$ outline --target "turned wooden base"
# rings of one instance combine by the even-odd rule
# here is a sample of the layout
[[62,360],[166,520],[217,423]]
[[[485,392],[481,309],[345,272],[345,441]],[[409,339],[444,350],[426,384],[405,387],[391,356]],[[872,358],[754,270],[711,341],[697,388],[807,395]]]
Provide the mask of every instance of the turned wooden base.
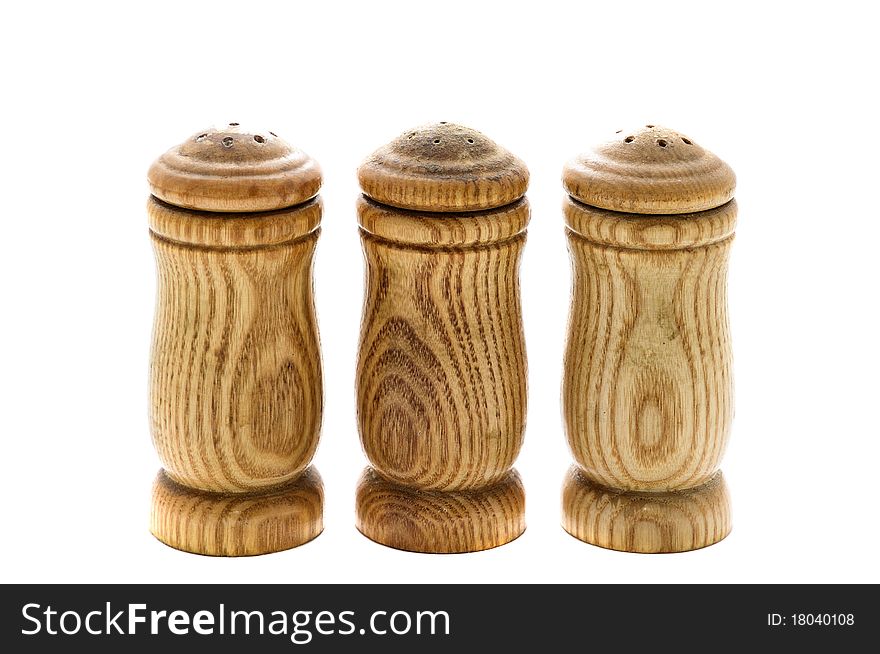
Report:
[[150,532],[164,543],[174,548],[193,553],[215,556],[250,556],[286,550],[303,544],[317,537],[323,531],[323,482],[314,466],[306,469],[295,481],[267,492],[242,494],[216,494],[192,489],[176,483],[163,470],[158,473],[153,488]]
[[575,464],[569,471],[563,487],[563,527],[569,534],[585,542],[614,550],[643,553],[664,553],[694,550],[719,542],[729,534],[731,527],[729,495],[720,471],[702,486],[678,492],[618,492],[590,482]]
[[457,553],[481,551],[505,544],[517,538],[525,529],[525,496],[523,486],[517,471],[510,471],[499,483],[477,490],[451,492],[421,491],[401,486],[383,479],[369,466],[364,472],[358,485],[356,497],[357,527],[360,532],[375,542],[397,549],[427,553]]

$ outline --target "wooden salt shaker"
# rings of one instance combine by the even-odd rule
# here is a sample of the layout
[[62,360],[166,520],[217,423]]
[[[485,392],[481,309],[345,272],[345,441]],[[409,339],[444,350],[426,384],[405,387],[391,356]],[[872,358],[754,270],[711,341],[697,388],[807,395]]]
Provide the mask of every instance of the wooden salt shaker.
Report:
[[316,162],[269,131],[248,131],[234,124],[200,132],[165,153],[151,166],[148,176],[151,189],[148,211],[159,276],[151,367],[151,423],[153,439],[163,465],[153,488],[151,531],[160,541],[179,549],[200,554],[234,556],[262,554],[295,547],[316,537],[322,530],[323,485],[317,471],[309,466],[318,442],[322,413],[322,373],[312,288],[312,263],[323,208],[317,194],[322,178]]
[[357,372],[358,423],[363,447],[371,463],[360,481],[356,497],[357,527],[366,537],[393,548],[430,553],[470,552],[491,548],[513,540],[524,531],[524,489],[513,465],[522,443],[526,408],[526,362],[521,317],[518,269],[530,212],[525,196],[529,173],[521,161],[477,131],[445,122],[411,129],[370,156],[358,169],[363,195],[357,205],[366,265],[366,293]]
[[633,552],[676,552],[696,549],[718,542],[730,532],[730,498],[718,467],[727,443],[733,412],[731,357],[726,295],[727,262],[736,222],[735,175],[724,162],[684,136],[670,129],[649,125],[643,129],[619,132],[609,141],[566,164],[563,179],[566,190],[565,214],[573,272],[573,296],[563,382],[563,407],[568,440],[576,462],[568,473],[563,492],[563,527],[576,538],[602,547]]

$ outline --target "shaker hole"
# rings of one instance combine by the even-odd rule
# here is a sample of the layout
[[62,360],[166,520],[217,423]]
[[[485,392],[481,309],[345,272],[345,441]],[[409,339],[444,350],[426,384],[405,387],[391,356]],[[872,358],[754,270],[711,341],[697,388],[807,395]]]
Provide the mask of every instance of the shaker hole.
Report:
[[442,141],[438,138],[439,139],[434,139],[433,142],[435,144],[440,144],[441,142]]
[[271,131],[269,131],[269,134],[272,136],[277,138],[277,134]]
[[222,140],[222,144],[226,147],[231,147],[233,144],[233,138],[228,136]]
[[692,145],[692,140],[691,142],[688,138],[682,137],[682,141],[686,144],[688,145]]
[[473,138],[467,138],[466,140],[468,144],[474,144],[474,142],[475,142]]
[[265,142],[265,140],[263,136],[259,135],[254,135],[253,140],[261,144]]
[[629,143],[633,142],[634,141],[634,137],[632,136],[627,136],[624,140],[624,142]]
[[645,126],[648,128],[654,128],[654,125],[653,124],[649,124]]
[[659,139],[657,142],[658,146],[663,147],[665,148],[667,145],[667,141],[663,139]]
[[232,122],[228,124],[230,127],[234,127],[239,126],[239,123],[237,122]]

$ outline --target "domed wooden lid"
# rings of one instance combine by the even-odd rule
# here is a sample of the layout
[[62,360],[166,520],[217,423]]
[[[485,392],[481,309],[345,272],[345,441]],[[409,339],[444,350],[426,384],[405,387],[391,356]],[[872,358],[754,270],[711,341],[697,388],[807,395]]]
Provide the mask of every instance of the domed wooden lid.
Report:
[[267,211],[289,207],[305,202],[317,194],[321,184],[321,170],[314,160],[270,131],[253,131],[240,127],[238,123],[231,123],[221,128],[212,128],[199,132],[159,157],[149,169],[148,180],[154,196],[170,204],[189,209],[219,212],[252,212]]
[[651,214],[673,214],[695,212],[717,207],[729,201],[734,194],[736,180],[732,169],[719,158],[687,137],[673,130],[655,125],[648,125],[633,131],[619,130],[614,138],[577,157],[565,165],[562,183],[569,194],[583,203],[596,207],[621,212]]
[[468,212],[500,207],[514,202],[525,194],[529,179],[528,169],[522,161],[478,131],[456,124],[441,122],[411,129],[376,151],[359,167],[358,176],[362,190],[370,198],[380,203],[410,210],[440,212]]

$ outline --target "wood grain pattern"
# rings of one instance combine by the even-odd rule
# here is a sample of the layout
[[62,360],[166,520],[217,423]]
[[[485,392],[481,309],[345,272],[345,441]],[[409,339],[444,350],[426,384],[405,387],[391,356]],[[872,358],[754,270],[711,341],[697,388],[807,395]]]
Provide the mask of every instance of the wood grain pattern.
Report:
[[576,466],[571,467],[563,488],[563,528],[575,538],[609,549],[642,553],[668,553],[695,550],[719,542],[730,533],[730,503],[727,489],[720,471],[702,486],[692,489],[668,492],[623,492],[605,488],[593,482]]
[[[185,193],[187,209],[153,197],[147,207],[158,272],[158,285],[150,373],[152,438],[164,468],[154,490],[152,533],[171,546],[199,553],[233,556],[262,553],[300,544],[320,533],[322,492],[316,471],[302,477],[317,448],[322,416],[322,369],[312,286],[312,266],[322,209],[320,199],[312,199],[320,182],[318,168],[302,154],[273,135],[268,140],[235,125],[227,130],[208,130],[162,156],[150,170],[152,190],[178,202]],[[299,206],[275,208],[279,198],[305,198]]]
[[357,529],[367,537],[381,544],[402,550],[426,553],[462,553],[489,549],[511,542],[525,531],[525,492],[519,476],[515,471],[508,472],[496,483],[472,490],[444,492],[426,491],[387,481],[368,466],[358,485],[356,499]]
[[318,234],[314,232],[302,239],[274,248],[223,250],[194,247],[153,238],[159,274],[159,284],[151,371],[153,440],[164,467],[175,481],[197,489],[218,492],[250,491],[276,486],[297,476],[308,465],[317,447],[322,409],[321,365],[312,294],[312,259]]
[[568,229],[594,244],[634,250],[683,250],[700,247],[727,240],[734,234],[738,206],[735,200],[713,209],[702,212],[667,215],[654,215],[630,214],[600,209],[586,205],[570,197],[564,199],[564,215]]
[[257,493],[234,493],[222,494],[199,491],[174,482],[164,471],[160,471],[154,483],[150,530],[160,541],[174,548],[193,553],[215,556],[250,556],[285,550],[301,545],[317,537],[323,531],[323,486],[321,478],[313,467],[309,467],[294,480],[280,487]]
[[663,491],[693,487],[704,483],[716,470],[726,447],[733,410],[731,356],[726,307],[726,272],[730,240],[690,251],[636,251],[596,245],[569,231],[569,247],[574,263],[574,289],[569,338],[565,355],[563,403],[568,436],[575,459],[595,482],[617,489]]
[[323,209],[322,200],[318,197],[295,207],[273,211],[236,214],[189,210],[178,208],[152,197],[148,201],[148,211],[150,230],[156,235],[167,241],[223,249],[244,249],[287,244],[317,230],[320,224]]
[[[562,521],[569,533],[594,544],[630,551],[679,551],[707,545],[726,536],[730,528],[729,501],[718,471],[727,443],[733,415],[733,385],[726,291],[728,259],[736,218],[736,202],[726,200],[733,189],[714,198],[725,203],[702,211],[670,214],[620,213],[583,204],[581,197],[566,200],[565,212],[573,274],[571,315],[564,362],[563,409],[568,441],[578,468],[565,484]],[[663,197],[674,187],[679,208],[690,206],[690,193],[703,204],[708,189],[715,189],[720,160],[700,148],[700,157],[687,161],[689,180],[644,177],[644,186],[636,189],[623,180],[606,188],[607,170],[566,169],[571,189],[587,189],[586,197],[605,187],[609,205],[616,206],[616,192],[636,204]],[[672,145],[660,146],[646,138],[632,143],[630,167],[618,172],[622,180],[637,177],[643,168],[659,175],[656,164],[674,170],[682,163]],[[598,161],[592,153],[582,160]]]
[[[529,214],[528,204],[522,196],[528,175],[519,161],[475,131],[443,123],[413,130],[369,158],[359,172],[363,189],[372,198],[359,201],[358,212],[366,264],[366,290],[357,371],[358,424],[363,448],[372,465],[363,478],[358,493],[358,528],[367,536],[392,547],[427,552],[474,551],[496,546],[519,535],[524,527],[524,500],[518,477],[510,471],[522,444],[526,409],[526,360],[521,320],[519,266]],[[401,203],[430,207],[431,211],[404,210],[383,204],[378,199]]]
[[487,245],[512,239],[525,230],[530,218],[530,208],[528,200],[524,197],[509,205],[493,210],[449,213],[435,212],[418,212],[392,208],[373,201],[363,196],[357,200],[358,220],[364,231],[378,238],[402,245],[410,245],[431,248],[476,246]]
[[421,489],[458,490],[494,483],[512,466],[522,443],[526,405],[526,364],[520,312],[518,269],[524,236],[496,245],[440,252],[401,247],[361,233],[366,260],[367,287],[357,373],[358,419],[363,447],[370,461],[386,478]]

